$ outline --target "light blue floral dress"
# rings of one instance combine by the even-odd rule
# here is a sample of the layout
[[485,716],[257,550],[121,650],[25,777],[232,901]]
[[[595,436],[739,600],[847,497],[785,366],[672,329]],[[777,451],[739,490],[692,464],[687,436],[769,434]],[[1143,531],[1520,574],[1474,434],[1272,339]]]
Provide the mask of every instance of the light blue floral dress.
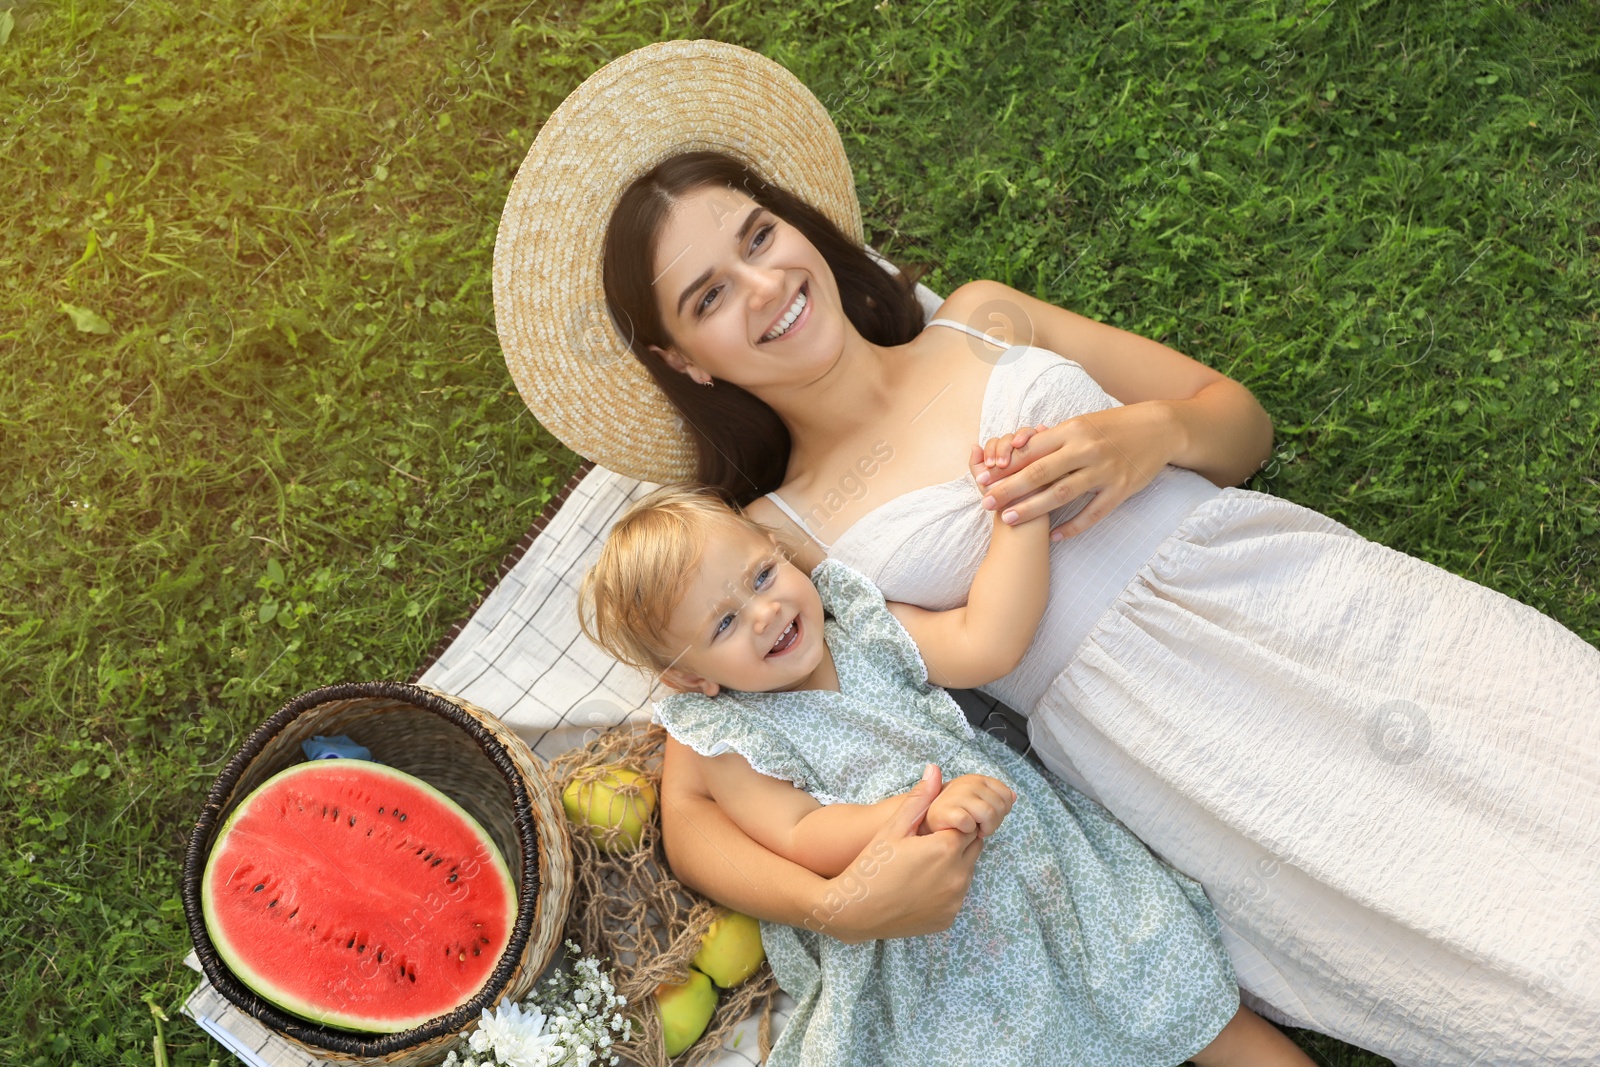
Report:
[[965,903],[949,930],[924,936],[848,944],[807,929],[762,922],[763,942],[778,982],[798,1003],[774,1046],[768,1067],[910,1064],[1054,1065],[1172,1067],[1208,1045],[1237,1011],[1240,996],[1215,915],[1200,886],[1163,863],[1103,808],[968,722],[948,692],[930,683],[920,653],[875,586],[843,563],[825,559],[812,574],[827,614],[823,632],[838,674],[840,691],[671,695],[656,706],[657,717],[673,737],[705,756],[735,750],[762,774],[791,781],[823,803],[869,804],[912,788],[929,762],[939,765],[947,782],[960,774],[986,774],[1012,785],[1019,799],[997,832],[984,844]]

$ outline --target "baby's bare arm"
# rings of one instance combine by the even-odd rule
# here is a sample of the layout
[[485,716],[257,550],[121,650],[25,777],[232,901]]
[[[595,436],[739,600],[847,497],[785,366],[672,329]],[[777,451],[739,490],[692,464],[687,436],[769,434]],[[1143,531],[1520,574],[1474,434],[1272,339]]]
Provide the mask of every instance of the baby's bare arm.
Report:
[[[973,688],[994,681],[1015,669],[1030,645],[1047,604],[1049,587],[1049,515],[1010,526],[995,512],[989,550],[974,579],[966,605],[938,613],[899,602],[887,605],[919,646],[932,683],[951,688]],[[982,468],[982,451],[975,449],[974,474]]]
[[752,839],[776,854],[829,879],[842,873],[876,835],[904,797],[903,793],[871,805],[835,804],[823,805],[794,784],[756,772],[741,755],[732,752],[704,759],[705,785],[721,809]]

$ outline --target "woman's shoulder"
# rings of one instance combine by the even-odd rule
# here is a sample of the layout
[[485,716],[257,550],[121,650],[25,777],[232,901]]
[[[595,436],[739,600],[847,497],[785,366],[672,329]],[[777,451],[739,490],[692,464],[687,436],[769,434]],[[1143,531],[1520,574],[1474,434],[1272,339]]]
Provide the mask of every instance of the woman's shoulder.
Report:
[[[809,530],[801,527],[794,518],[787,514],[767,494],[754,500],[742,508],[746,515],[772,531],[792,562],[802,570],[808,572],[826,557],[824,552]],[[780,494],[795,491],[792,485],[788,484],[775,492]],[[797,493],[796,499],[805,499]]]
[[987,302],[1006,299],[1007,294],[1015,291],[999,282],[985,279],[977,279],[961,284],[947,296],[931,318],[954,318],[965,322],[967,317]]
[[[1068,313],[997,281],[980,279],[966,283],[953,292],[929,321],[942,320],[953,322],[993,339],[996,345],[982,348],[981,355],[998,370],[1026,362],[1020,376],[1026,377],[1059,363],[1084,371],[1083,366],[1054,341],[1046,328],[1051,315]],[[990,377],[1015,379],[1019,373],[1014,370],[1009,374]],[[959,334],[957,330],[933,330],[934,333]]]
[[1024,294],[998,281],[979,279],[962,284],[949,295],[930,319],[952,320],[975,328],[1006,345],[1032,345],[1038,340],[1035,316],[1030,313]]

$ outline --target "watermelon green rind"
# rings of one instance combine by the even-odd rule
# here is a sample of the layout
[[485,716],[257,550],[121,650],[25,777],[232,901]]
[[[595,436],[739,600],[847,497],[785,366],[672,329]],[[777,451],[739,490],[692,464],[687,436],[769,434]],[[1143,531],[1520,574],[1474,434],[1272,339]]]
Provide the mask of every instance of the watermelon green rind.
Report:
[[[232,812],[216,834],[201,882],[201,905],[207,931],[218,955],[240,981],[269,1002],[291,1013],[323,1025],[362,1032],[379,1033],[396,1032],[418,1026],[443,1013],[431,1011],[420,1015],[363,1015],[356,1012],[333,1010],[294,995],[246,962],[246,953],[228,937],[225,917],[218,909],[214,893],[216,865],[224,849],[220,847],[237,823],[250,812],[254,800],[269,793],[268,786],[278,786],[288,779],[328,769],[329,761],[309,761],[288,767],[263,783]],[[453,813],[481,839],[486,865],[503,892],[509,920],[514,920],[516,909],[516,884],[504,859],[484,828],[454,800],[423,780],[392,767],[369,761],[339,761],[343,764],[359,763],[362,772],[372,772],[417,790]],[[496,956],[503,951],[513,922],[508,921],[502,943],[493,946]]]

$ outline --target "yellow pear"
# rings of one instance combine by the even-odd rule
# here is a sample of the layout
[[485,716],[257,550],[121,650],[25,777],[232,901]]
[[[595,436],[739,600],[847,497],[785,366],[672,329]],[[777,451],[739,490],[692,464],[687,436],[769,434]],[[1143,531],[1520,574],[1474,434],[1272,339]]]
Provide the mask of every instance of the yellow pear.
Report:
[[707,976],[691,967],[687,982],[676,985],[664,983],[658,987],[655,997],[663,1028],[665,1051],[669,1057],[676,1056],[691,1045],[704,1033],[717,1005],[718,993]]
[[[596,844],[611,851],[630,852],[638,847],[644,823],[654,817],[657,800],[655,790],[643,775],[620,765],[581,770],[563,790],[562,803],[568,819],[576,825],[586,827]],[[618,832],[613,838],[611,833],[614,827]]]
[[705,973],[717,985],[725,989],[737,986],[753,974],[765,958],[758,920],[747,915],[733,912],[710,925],[692,962],[694,967]]

